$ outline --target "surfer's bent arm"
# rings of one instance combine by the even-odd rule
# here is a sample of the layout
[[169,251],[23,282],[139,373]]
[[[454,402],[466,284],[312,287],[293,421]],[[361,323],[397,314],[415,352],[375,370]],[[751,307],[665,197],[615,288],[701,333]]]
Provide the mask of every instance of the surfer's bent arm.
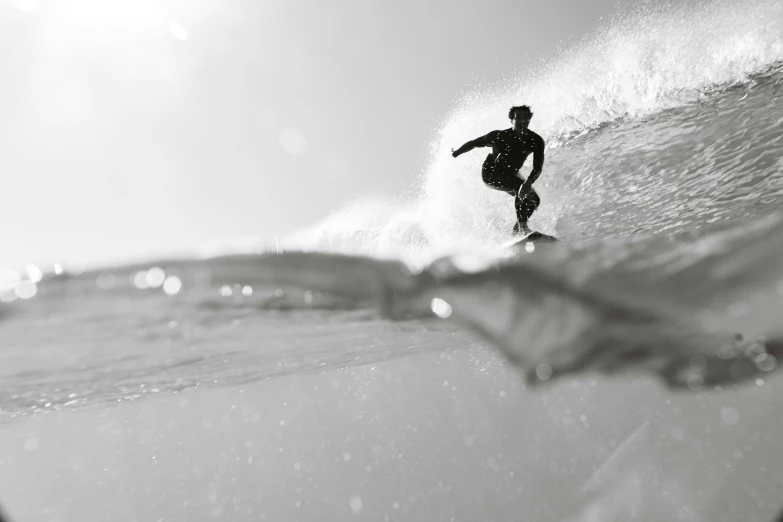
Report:
[[540,175],[542,171],[544,160],[544,146],[543,142],[534,150],[534,161],[532,170],[521,188],[525,192],[531,189],[532,185]]
[[456,157],[477,147],[481,147],[492,146],[494,137],[496,130],[486,135],[467,142],[456,150],[452,150],[452,156],[456,158]]

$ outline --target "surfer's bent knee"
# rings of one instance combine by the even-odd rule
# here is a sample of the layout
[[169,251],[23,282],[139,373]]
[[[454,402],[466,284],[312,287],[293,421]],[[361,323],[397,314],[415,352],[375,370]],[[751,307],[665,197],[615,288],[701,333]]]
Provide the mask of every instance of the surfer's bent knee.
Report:
[[516,172],[499,172],[493,169],[484,168],[482,171],[482,179],[485,184],[492,188],[506,192],[512,195],[516,195],[523,182],[516,174]]

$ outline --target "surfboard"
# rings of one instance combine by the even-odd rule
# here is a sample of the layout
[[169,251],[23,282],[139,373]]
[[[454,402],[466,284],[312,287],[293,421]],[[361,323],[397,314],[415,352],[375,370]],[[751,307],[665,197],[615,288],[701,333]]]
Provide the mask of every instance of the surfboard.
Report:
[[535,231],[530,234],[526,236],[522,237],[516,237],[504,243],[504,247],[520,246],[530,242],[554,242],[559,240],[556,237],[549,235],[536,231]]

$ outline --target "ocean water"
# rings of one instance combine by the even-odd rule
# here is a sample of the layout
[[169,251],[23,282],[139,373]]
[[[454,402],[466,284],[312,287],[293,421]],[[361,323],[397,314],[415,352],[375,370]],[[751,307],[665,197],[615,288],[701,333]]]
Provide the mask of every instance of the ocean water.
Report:
[[[0,280],[0,500],[11,520],[568,520],[771,521],[783,506],[783,465],[779,362],[783,351],[783,3],[769,0],[642,8],[618,18],[533,73],[522,74],[503,89],[471,93],[445,120],[413,197],[357,202],[291,237],[224,247],[218,254],[77,271],[62,265],[3,271]],[[478,173],[483,153],[452,159],[449,148],[505,124],[506,107],[523,101],[534,106],[533,128],[548,140],[546,168],[536,185],[543,202],[530,225],[560,238],[560,242],[506,245],[514,214],[511,197],[483,188]]]

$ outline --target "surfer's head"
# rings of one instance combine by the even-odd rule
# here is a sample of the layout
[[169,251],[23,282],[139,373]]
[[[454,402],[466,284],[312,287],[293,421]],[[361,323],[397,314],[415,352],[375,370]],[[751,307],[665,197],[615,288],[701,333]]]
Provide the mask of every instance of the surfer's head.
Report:
[[526,129],[533,115],[531,108],[526,105],[521,106],[514,106],[509,111],[509,118],[512,122],[515,129]]

